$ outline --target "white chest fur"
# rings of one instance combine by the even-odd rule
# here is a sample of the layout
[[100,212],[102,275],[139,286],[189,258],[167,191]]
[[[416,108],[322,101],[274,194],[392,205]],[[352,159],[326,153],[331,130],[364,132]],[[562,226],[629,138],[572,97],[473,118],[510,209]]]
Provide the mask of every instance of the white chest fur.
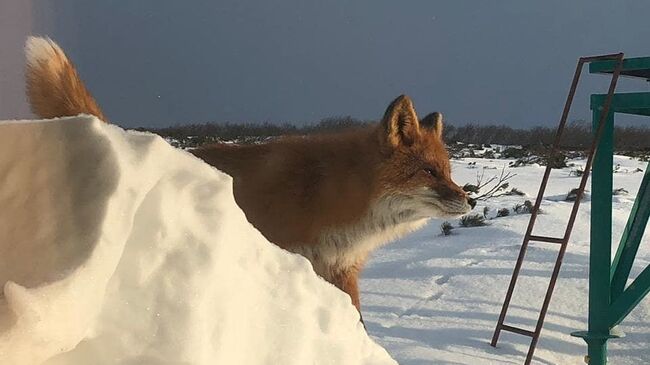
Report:
[[316,272],[326,277],[328,271],[355,266],[364,261],[369,253],[380,246],[395,240],[421,227],[427,222],[428,218],[424,218],[414,209],[410,207],[409,200],[397,197],[382,199],[375,204],[363,218],[356,223],[348,226],[328,228],[322,233],[318,244],[298,247],[292,251],[307,257],[312,263]]

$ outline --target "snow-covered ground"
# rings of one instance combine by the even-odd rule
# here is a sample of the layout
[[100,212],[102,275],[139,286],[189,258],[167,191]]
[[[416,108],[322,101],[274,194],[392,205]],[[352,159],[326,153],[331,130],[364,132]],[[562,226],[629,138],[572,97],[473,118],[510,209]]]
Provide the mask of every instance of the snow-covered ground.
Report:
[[[363,274],[361,285],[362,310],[368,331],[401,365],[450,364],[522,364],[528,349],[530,338],[503,331],[496,349],[489,345],[530,215],[513,215],[489,220],[489,227],[455,228],[450,236],[441,236],[440,221],[433,221],[423,229],[374,253]],[[586,347],[583,340],[571,337],[569,332],[586,329],[590,201],[586,198],[581,207],[533,363],[544,364],[583,364]],[[531,243],[505,323],[533,330],[558,250],[557,244]],[[609,341],[609,357],[612,364],[650,364],[650,298],[646,298],[618,327],[626,333],[626,337]],[[564,230],[572,203],[561,201],[564,196],[579,184],[579,178],[569,175],[570,168],[553,171],[541,210],[545,212],[538,220],[534,234],[559,237]],[[645,169],[648,164],[617,155],[614,161],[622,166],[614,176],[614,188],[625,188],[630,194],[613,196],[614,242],[618,243],[643,175],[637,168]],[[503,196],[481,203],[474,210],[481,214],[485,205],[491,208],[490,216],[494,216],[497,209],[510,208],[526,199],[534,200],[544,169],[538,165],[509,169],[518,175],[510,181],[510,186],[524,191],[528,196]],[[508,160],[467,159],[452,161],[454,180],[460,184],[476,182],[476,173],[487,167],[486,176],[499,173]],[[632,279],[650,263],[650,237],[646,234],[631,275]],[[476,162],[476,168],[468,168],[468,162]],[[583,166],[585,161],[571,161]]]
[[0,365],[106,365],[319,364],[384,365],[395,364],[386,351],[368,337],[348,296],[317,276],[305,258],[287,252],[268,242],[247,220],[233,199],[231,178],[151,134],[127,132],[88,116],[41,122],[0,122],[0,307]]

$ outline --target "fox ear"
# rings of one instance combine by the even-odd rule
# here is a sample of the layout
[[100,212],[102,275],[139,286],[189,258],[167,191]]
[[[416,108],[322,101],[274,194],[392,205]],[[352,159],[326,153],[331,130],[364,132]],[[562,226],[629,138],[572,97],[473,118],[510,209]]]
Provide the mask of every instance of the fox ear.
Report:
[[443,115],[439,112],[435,112],[429,114],[420,121],[420,125],[425,128],[429,129],[434,132],[434,134],[440,138],[442,138],[443,128]]
[[397,98],[389,105],[381,122],[385,136],[385,140],[390,146],[395,147],[402,145],[409,146],[414,143],[419,133],[419,122],[412,103],[409,97],[402,95]]

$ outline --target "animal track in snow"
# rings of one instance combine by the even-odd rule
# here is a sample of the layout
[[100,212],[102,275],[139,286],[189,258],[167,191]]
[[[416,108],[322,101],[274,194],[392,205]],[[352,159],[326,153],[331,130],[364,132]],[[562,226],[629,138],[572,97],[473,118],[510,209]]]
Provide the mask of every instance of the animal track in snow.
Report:
[[443,291],[439,291],[429,296],[418,301],[414,304],[405,310],[400,314],[397,317],[398,319],[403,317],[412,315],[417,314],[417,311],[422,308],[423,305],[428,302],[433,301],[440,299],[443,295]]
[[439,285],[443,285],[448,283],[452,276],[450,275],[443,275],[443,276],[435,280],[435,283]]

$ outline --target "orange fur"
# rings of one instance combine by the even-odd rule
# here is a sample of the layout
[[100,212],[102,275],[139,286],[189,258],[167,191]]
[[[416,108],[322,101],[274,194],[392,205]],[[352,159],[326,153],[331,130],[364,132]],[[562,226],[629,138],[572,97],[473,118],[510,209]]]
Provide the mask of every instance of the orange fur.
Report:
[[84,113],[94,115],[106,122],[106,118],[91,95],[87,90],[77,73],[75,68],[58,45],[48,38],[42,38],[30,37],[26,45],[27,63],[25,72],[26,82],[26,90],[32,111],[41,118],[53,118],[63,116],[71,116]]
[[[358,276],[370,251],[419,227],[429,218],[458,216],[469,211],[470,204],[464,191],[451,180],[449,160],[442,138],[442,122],[440,113],[430,114],[420,122],[408,97],[400,96],[389,105],[381,122],[374,126],[325,135],[290,137],[259,145],[234,145],[218,144],[201,147],[190,152],[233,177],[235,199],[250,221],[268,239],[283,248],[308,257],[317,273],[350,295],[354,305],[360,310]],[[35,112],[42,117],[56,117],[88,113],[106,120],[63,53],[56,45],[49,59],[28,63],[28,95]]]

